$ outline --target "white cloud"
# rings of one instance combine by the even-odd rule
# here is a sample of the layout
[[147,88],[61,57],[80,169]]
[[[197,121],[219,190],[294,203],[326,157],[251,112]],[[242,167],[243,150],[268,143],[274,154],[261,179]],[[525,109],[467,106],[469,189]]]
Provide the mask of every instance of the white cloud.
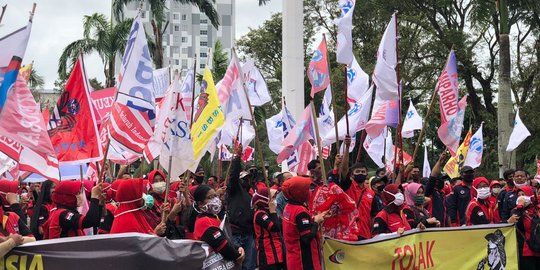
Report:
[[[89,15],[93,13],[102,13],[110,17],[111,5],[111,0],[95,0],[91,1],[71,0],[4,0],[1,5],[7,4],[8,6],[0,28],[0,36],[3,36],[17,29],[26,25],[33,1],[37,3],[32,32],[23,64],[30,63],[33,59],[36,70],[45,77],[46,84],[44,88],[53,88],[53,84],[57,77],[58,60],[63,50],[69,43],[82,38],[83,32],[82,25],[84,15]],[[249,27],[254,28],[260,25],[274,13],[282,11],[282,1],[274,0],[265,6],[258,7],[258,0],[236,0],[236,39],[249,32]],[[104,83],[103,65],[97,54],[85,57],[86,70],[89,78],[96,77]]]

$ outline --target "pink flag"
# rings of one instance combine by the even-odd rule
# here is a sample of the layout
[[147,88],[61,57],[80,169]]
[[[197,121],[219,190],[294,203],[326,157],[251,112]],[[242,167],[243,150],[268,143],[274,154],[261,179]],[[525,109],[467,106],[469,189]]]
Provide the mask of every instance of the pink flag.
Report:
[[254,148],[249,146],[247,146],[244,150],[244,152],[242,156],[242,161],[246,162],[252,160],[253,160],[253,156]]
[[308,175],[309,170],[308,170],[307,166],[310,161],[316,158],[316,148],[318,147],[314,147],[309,141],[305,141],[298,149],[298,160],[299,158],[297,165],[290,167],[290,172],[295,172],[299,175]]
[[239,63],[236,57],[236,54],[234,54],[230,62],[226,72],[223,78],[217,87],[217,92],[220,104],[226,104],[231,96],[234,89],[234,84],[240,77],[240,68]]
[[305,142],[311,139],[315,138],[315,134],[313,126],[312,108],[310,103],[305,109],[296,124],[288,135],[282,143],[283,147],[277,158],[277,162],[280,163],[284,160],[288,158],[298,148]]
[[114,102],[114,98],[117,91],[116,87],[106,88],[107,89],[96,90],[90,93],[91,98],[93,103],[96,114],[95,115],[99,125],[102,121],[109,112],[110,112]]
[[316,93],[322,91],[326,89],[330,83],[330,79],[328,66],[327,51],[326,39],[323,35],[323,39],[316,50],[314,52],[310,63],[307,70],[307,75],[312,87],[310,96],[313,98]]
[[465,96],[459,101],[458,106],[459,108],[455,116],[448,121],[441,124],[438,130],[438,135],[441,141],[446,145],[452,156],[455,156],[458,149],[462,131],[463,128],[463,124],[467,102],[467,96]]
[[438,80],[437,87],[437,91],[439,95],[440,99],[440,103],[441,125],[449,121],[457,115],[458,111],[458,79],[456,58],[453,50],[451,50],[447,60],[446,66]]
[[398,100],[381,100],[376,98],[372,113],[371,119],[367,123],[365,126],[365,129],[367,133],[371,138],[375,138],[379,136],[386,126],[396,127],[398,122],[399,106]]

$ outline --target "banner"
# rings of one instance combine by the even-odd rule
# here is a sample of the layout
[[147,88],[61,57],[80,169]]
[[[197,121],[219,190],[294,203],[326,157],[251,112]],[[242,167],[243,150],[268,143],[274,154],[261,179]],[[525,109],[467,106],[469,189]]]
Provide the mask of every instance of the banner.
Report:
[[421,269],[518,269],[518,260],[516,234],[515,227],[511,224],[493,224],[489,225],[470,226],[455,228],[435,228],[422,231],[416,229],[408,231],[401,235],[396,233],[378,236],[373,239],[356,242],[347,242],[330,239],[326,240],[323,247],[324,262],[327,270],[343,270],[358,269],[387,270],[408,269],[412,270]]
[[472,130],[470,128],[461,145],[459,147],[455,155],[452,156],[447,162],[444,167],[444,171],[452,178],[458,177],[460,174],[460,170],[464,165],[468,152],[471,138],[472,134]]
[[[144,234],[132,233],[118,234],[74,237],[34,242],[17,247],[0,260],[0,269],[12,269],[53,270],[86,270],[149,269],[172,270],[184,269],[189,270],[201,269],[210,270],[227,270],[240,268],[232,262],[225,262],[221,256],[216,256],[205,243],[199,241],[185,240],[171,240]],[[207,260],[211,254],[217,260]]]
[[87,87],[83,58],[79,57],[66,84],[65,89],[58,101],[54,113],[49,120],[51,129],[48,132],[59,162],[66,165],[76,165],[85,163],[98,161],[103,159],[102,149],[95,118]]
[[110,112],[114,102],[115,95],[117,90],[115,87],[105,88],[107,89],[96,90],[90,93],[90,94],[95,110],[97,113],[96,117],[99,121],[105,118],[106,114]]
[[395,69],[398,63],[397,54],[397,32],[396,13],[394,13],[384,33],[377,51],[377,61],[372,75],[374,84],[377,86],[377,99],[384,100],[399,100],[398,87],[397,74]]

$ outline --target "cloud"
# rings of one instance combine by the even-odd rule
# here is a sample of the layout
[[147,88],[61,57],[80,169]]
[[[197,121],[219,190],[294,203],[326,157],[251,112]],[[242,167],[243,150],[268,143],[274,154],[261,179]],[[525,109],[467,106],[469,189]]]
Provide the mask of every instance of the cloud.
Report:
[[[83,37],[82,23],[84,15],[89,15],[93,13],[102,13],[109,17],[111,12],[111,0],[103,0],[7,0],[7,9],[0,28],[0,36],[3,36],[17,29],[26,25],[33,1],[37,3],[36,11],[33,22],[32,32],[23,64],[30,63],[33,59],[36,70],[45,77],[45,88],[49,89],[53,88],[57,75],[58,61],[64,48],[72,42]],[[257,0],[236,0],[236,39],[249,31],[249,27],[257,27],[274,13],[281,11],[281,1],[274,0],[265,6],[259,7]],[[88,78],[96,77],[104,83],[103,64],[97,55],[85,56],[85,61]]]

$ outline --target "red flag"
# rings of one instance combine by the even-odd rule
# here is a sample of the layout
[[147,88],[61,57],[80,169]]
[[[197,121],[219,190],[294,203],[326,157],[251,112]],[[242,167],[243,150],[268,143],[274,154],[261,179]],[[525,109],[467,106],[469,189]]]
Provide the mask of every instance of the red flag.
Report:
[[298,149],[299,163],[295,166],[290,168],[291,171],[296,173],[300,175],[308,175],[309,170],[308,170],[307,166],[310,161],[316,158],[316,147],[313,147],[309,141],[305,141]]
[[19,169],[40,174],[50,179],[59,179],[58,163],[40,111],[26,83],[23,78],[19,76],[16,81],[14,86],[7,99],[3,109],[0,115],[0,123],[0,151],[15,161],[19,163]]
[[114,86],[110,88],[103,89],[101,90],[97,90],[90,93],[91,99],[93,103],[94,110],[97,123],[101,123],[104,118],[105,118],[106,114],[110,112],[114,102],[114,98],[116,94],[117,90]]
[[307,70],[307,75],[312,87],[310,96],[313,98],[315,93],[322,91],[326,89],[330,83],[330,78],[328,66],[326,38],[323,35],[323,39],[316,50],[314,52],[310,63]]
[[252,160],[253,160],[253,156],[254,148],[253,148],[249,146],[248,145],[244,151],[242,158],[242,161],[246,162]]
[[49,129],[49,133],[59,161],[63,164],[78,164],[97,161],[103,159],[94,112],[87,87],[82,57],[79,57],[66,84],[65,90],[59,99],[56,106],[59,117],[50,121],[56,121],[54,128]]

